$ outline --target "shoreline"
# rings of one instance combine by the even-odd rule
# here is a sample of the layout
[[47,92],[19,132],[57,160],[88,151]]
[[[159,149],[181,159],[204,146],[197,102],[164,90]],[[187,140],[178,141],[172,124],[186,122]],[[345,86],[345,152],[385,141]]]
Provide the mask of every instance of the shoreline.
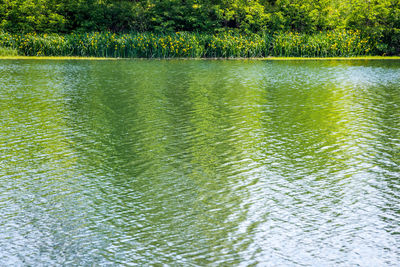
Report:
[[263,57],[245,58],[241,57],[233,58],[198,58],[182,57],[160,58],[134,58],[100,57],[91,57],[63,56],[4,56],[0,56],[0,60],[51,60],[97,60],[101,61],[104,60],[249,60],[272,61],[283,61],[306,60],[400,60],[400,56],[371,56],[349,57]]

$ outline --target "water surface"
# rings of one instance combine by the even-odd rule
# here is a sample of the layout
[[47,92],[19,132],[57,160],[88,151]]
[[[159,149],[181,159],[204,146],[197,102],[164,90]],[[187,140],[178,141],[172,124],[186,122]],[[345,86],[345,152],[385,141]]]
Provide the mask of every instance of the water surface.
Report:
[[180,265],[185,266],[339,266],[399,266],[400,260],[400,61],[282,61],[134,60],[111,61],[0,60],[0,266],[15,266],[116,266]]

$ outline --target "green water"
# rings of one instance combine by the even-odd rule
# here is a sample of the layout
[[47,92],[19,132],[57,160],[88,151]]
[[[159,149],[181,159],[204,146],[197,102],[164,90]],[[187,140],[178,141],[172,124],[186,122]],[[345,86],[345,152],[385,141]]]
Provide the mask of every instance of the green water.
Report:
[[96,61],[0,60],[0,266],[297,266],[398,266],[400,262],[400,61],[252,61],[158,60]]

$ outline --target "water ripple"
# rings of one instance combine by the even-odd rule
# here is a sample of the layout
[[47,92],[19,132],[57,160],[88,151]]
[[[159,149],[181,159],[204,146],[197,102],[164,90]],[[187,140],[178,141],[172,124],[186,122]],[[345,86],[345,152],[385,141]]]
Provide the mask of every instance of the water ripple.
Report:
[[25,266],[94,265],[273,266],[281,265],[320,266],[397,266],[400,262],[399,240],[400,226],[400,94],[400,66],[398,61],[238,61],[138,60],[116,61],[9,61],[0,61],[0,206],[0,265]]

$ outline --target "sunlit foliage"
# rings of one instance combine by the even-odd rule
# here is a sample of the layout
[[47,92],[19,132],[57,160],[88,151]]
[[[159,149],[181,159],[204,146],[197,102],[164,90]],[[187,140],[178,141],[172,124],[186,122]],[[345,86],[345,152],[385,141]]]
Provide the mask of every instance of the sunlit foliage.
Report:
[[232,30],[245,34],[256,34],[260,35],[293,32],[315,36],[322,32],[332,32],[348,31],[358,32],[362,37],[367,37],[376,43],[376,53],[391,55],[400,53],[400,0],[342,0],[227,0],[73,0],[0,0],[0,30],[13,33],[62,33],[113,32],[117,33],[148,32],[159,34],[169,34],[177,32],[189,32],[215,34]]
[[273,34],[241,34],[237,32],[225,32],[214,34],[207,34],[180,32],[169,34],[139,33],[133,34],[117,34],[110,32],[96,32],[92,33],[60,35],[56,34],[12,34],[6,33],[0,34],[0,46],[8,47],[17,51],[22,55],[35,56],[77,56],[100,57],[143,58],[167,58],[182,57],[189,58],[212,57],[221,57],[225,58],[238,57],[296,56],[304,57],[355,56],[372,54],[376,48],[370,39],[362,37],[359,31],[333,31],[329,32],[321,32],[313,35],[288,32]]

